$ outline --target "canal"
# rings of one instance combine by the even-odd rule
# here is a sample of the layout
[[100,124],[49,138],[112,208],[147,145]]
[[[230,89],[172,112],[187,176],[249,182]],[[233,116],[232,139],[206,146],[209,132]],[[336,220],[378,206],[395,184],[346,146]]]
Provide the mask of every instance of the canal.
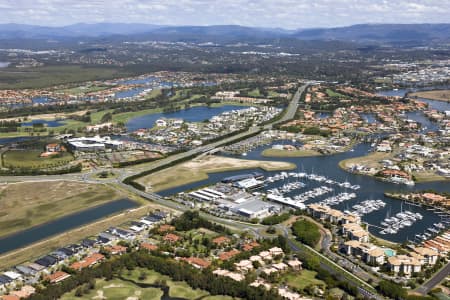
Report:
[[35,226],[29,229],[12,234],[2,238],[0,238],[0,254],[8,252],[28,245],[72,229],[77,228],[123,210],[130,209],[138,206],[138,204],[128,199],[123,199],[114,201],[88,209],[65,216],[41,225]]

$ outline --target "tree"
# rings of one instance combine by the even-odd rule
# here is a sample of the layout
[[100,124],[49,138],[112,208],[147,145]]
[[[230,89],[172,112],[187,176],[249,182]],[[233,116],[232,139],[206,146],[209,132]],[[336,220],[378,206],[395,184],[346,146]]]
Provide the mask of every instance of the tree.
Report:
[[75,296],[78,297],[82,297],[83,295],[83,290],[81,286],[77,288],[75,292]]

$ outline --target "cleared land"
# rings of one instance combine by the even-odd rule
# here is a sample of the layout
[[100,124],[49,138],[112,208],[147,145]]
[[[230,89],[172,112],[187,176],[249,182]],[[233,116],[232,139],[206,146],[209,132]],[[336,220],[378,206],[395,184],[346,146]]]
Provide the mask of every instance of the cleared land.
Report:
[[153,191],[159,191],[190,183],[203,180],[208,178],[208,173],[213,173],[246,169],[261,168],[268,171],[283,170],[287,170],[295,168],[293,164],[281,162],[246,160],[211,155],[201,157],[164,170],[159,171],[143,177],[137,180],[141,184],[147,186],[151,186]]
[[15,183],[0,186],[0,237],[35,226],[78,211],[99,205],[103,203],[121,198],[123,195],[115,190],[105,185],[83,183],[64,181],[52,181],[48,182],[37,182]]
[[64,152],[57,156],[44,157],[40,157],[42,151],[36,150],[9,150],[3,154],[2,161],[3,167],[14,168],[36,168],[40,169],[65,165],[74,159],[73,155],[67,152]]
[[262,152],[262,156],[267,157],[303,157],[314,156],[318,156],[322,155],[322,154],[314,150],[290,150],[270,149],[266,149]]
[[423,98],[435,100],[440,101],[450,102],[450,90],[435,90],[431,91],[425,91],[417,92],[409,94],[409,96]]

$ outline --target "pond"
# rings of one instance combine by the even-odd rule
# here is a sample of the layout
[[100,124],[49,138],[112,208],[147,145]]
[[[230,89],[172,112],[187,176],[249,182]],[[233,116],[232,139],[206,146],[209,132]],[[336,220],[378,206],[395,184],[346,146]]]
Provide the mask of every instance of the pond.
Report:
[[36,119],[28,122],[24,122],[20,125],[23,126],[32,126],[36,124],[43,124],[44,126],[51,127],[56,127],[63,126],[64,124],[64,122],[59,120],[48,120]]

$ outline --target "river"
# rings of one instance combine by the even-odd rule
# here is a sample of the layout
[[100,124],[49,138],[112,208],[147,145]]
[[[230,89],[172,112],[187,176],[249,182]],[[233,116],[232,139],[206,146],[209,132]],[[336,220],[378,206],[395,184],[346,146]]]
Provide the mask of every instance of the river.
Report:
[[35,226],[29,229],[25,230],[0,238],[0,254],[17,249],[22,248],[28,245],[39,241],[75,228],[78,228],[84,225],[98,220],[112,214],[128,209],[136,207],[138,204],[128,199],[122,199],[120,200],[114,201],[91,208],[65,216],[41,225]]

